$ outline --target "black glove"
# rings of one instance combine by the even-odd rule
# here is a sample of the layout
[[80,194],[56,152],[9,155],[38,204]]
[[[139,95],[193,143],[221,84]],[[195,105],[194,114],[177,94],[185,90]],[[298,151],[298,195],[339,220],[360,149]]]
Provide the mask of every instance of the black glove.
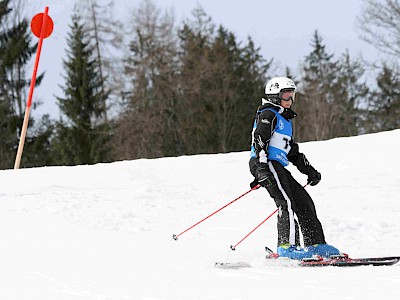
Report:
[[321,174],[319,172],[312,168],[310,172],[308,173],[308,177],[307,184],[311,184],[309,185],[314,186],[318,184],[321,180]]
[[260,186],[256,178],[250,183],[250,188],[252,189],[256,189],[255,188],[257,189],[261,187]]
[[257,166],[256,173],[256,179],[257,181],[260,185],[261,186],[266,188],[272,186],[275,182],[273,175],[269,169],[267,164],[265,163],[261,163]]

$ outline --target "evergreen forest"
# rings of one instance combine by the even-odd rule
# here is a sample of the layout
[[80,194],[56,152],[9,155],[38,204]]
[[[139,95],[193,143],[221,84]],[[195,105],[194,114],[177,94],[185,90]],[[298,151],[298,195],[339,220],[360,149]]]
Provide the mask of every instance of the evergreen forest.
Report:
[[[365,75],[367,66],[361,58],[351,57],[349,53],[332,53],[318,29],[310,33],[310,51],[304,58],[299,72],[286,67],[284,73],[277,73],[274,57],[263,57],[260,48],[250,36],[245,40],[238,40],[236,35],[223,25],[216,24],[199,4],[184,21],[177,22],[172,12],[160,10],[151,0],[137,2],[127,30],[120,30],[121,22],[110,13],[114,0],[105,1],[89,0],[77,2],[69,23],[62,73],[65,82],[60,83],[63,92],[54,99],[60,110],[60,116],[30,116],[28,131],[21,167],[90,164],[144,158],[249,151],[252,126],[257,108],[261,103],[266,82],[277,75],[291,77],[299,87],[293,109],[300,116],[294,120],[294,129],[297,142],[316,141],[396,129],[400,128],[400,79],[399,75],[400,35],[400,0],[369,1],[359,20],[362,38],[387,55],[387,59],[371,63],[368,67],[374,68],[376,77],[367,79]],[[20,136],[30,82],[29,65],[37,50],[37,39],[32,36],[29,26],[30,18],[22,16],[16,0],[1,0],[0,8],[0,169],[9,169],[13,167]],[[46,72],[38,75],[36,86],[46,79]],[[41,104],[34,101],[33,111]]]

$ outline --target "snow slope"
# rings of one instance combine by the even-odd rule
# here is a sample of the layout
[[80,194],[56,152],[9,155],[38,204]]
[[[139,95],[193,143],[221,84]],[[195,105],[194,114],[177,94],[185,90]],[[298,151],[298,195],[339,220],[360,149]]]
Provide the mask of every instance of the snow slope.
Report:
[[[268,266],[265,260],[264,246],[276,247],[276,217],[269,220],[233,251],[228,247],[236,243],[275,209],[273,202],[262,188],[254,191],[183,235],[175,242],[172,237],[248,190],[248,184],[252,179],[247,166],[249,152],[117,162],[90,166],[54,167],[0,171],[0,299],[259,299],[295,297],[301,299],[400,299],[400,265],[389,267],[326,268],[314,269]],[[400,168],[400,129],[389,132],[301,144],[300,148],[324,177],[318,186],[306,188],[313,198],[328,241],[353,257],[387,255],[400,255],[400,177],[397,172]],[[248,261],[254,268],[235,270],[214,269],[215,261]],[[306,182],[306,177],[291,167],[292,172],[300,182]]]

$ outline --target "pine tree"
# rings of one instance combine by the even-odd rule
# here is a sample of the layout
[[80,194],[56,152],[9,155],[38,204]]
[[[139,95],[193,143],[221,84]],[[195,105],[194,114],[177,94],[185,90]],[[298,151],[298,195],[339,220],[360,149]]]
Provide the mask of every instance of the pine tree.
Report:
[[180,63],[179,80],[179,106],[180,110],[179,117],[179,121],[181,129],[180,133],[183,141],[183,147],[185,154],[208,153],[215,152],[215,144],[211,140],[215,141],[216,132],[210,129],[213,119],[213,101],[208,92],[208,87],[211,80],[212,73],[211,62],[209,58],[211,54],[214,35],[215,27],[211,19],[199,5],[192,12],[192,20],[185,21],[178,33],[179,41],[179,46],[178,59]]
[[115,115],[117,112],[115,108],[120,100],[123,87],[123,75],[120,69],[123,69],[122,60],[124,35],[122,30],[123,26],[122,22],[117,19],[118,15],[115,14],[114,6],[115,0],[100,1],[98,0],[82,0],[77,3],[82,10],[82,19],[84,22],[84,30],[93,42],[95,57],[98,63],[98,69],[99,77],[103,83],[102,90],[109,91],[108,103],[104,103],[104,120],[107,125],[110,118],[110,113]]
[[397,129],[400,129],[400,86],[399,71],[391,68],[386,64],[383,64],[382,69],[377,78],[377,88],[371,92],[369,103],[369,107],[366,113],[365,126],[368,132],[374,132]]
[[118,126],[113,141],[115,148],[114,152],[117,159],[129,159],[141,157],[151,158],[174,155],[180,151],[179,127],[177,123],[176,112],[177,99],[176,94],[176,42],[173,29],[174,23],[173,15],[169,13],[163,14],[157,9],[152,1],[144,1],[133,14],[133,29],[130,36],[129,53],[125,61],[125,70],[124,74],[127,81],[125,95],[126,101],[122,116],[118,122]]
[[359,126],[360,126],[361,114],[359,110],[359,106],[368,92],[365,84],[361,80],[364,70],[361,64],[356,61],[352,61],[348,53],[346,53],[339,59],[335,59],[333,54],[328,54],[326,47],[317,31],[315,31],[312,45],[314,50],[306,57],[303,68],[302,89],[294,107],[300,116],[296,123],[296,135],[299,141],[320,140],[328,139],[341,136],[357,135],[360,131]]
[[69,165],[82,164],[91,164],[99,162],[104,162],[108,160],[109,152],[107,148],[108,128],[102,121],[104,112],[103,104],[107,96],[107,92],[102,91],[102,81],[98,73],[98,62],[92,58],[93,48],[88,39],[87,35],[84,31],[79,15],[75,12],[72,18],[72,23],[67,40],[68,45],[67,58],[64,62],[66,74],[66,82],[63,88],[64,93],[64,97],[57,97],[60,110],[63,115],[57,125],[57,134],[55,142],[56,152],[60,163]]
[[367,0],[358,19],[358,24],[362,33],[361,38],[369,44],[374,46],[382,54],[386,54],[387,58],[381,63],[373,63],[372,66],[378,74],[376,78],[376,85],[369,95],[369,107],[365,110],[364,129],[367,133],[400,128],[400,124],[398,115],[400,111],[399,108],[399,85],[400,67],[398,59],[400,52],[400,33],[399,29],[400,11],[400,1],[396,0],[384,0],[380,1],[372,0]]
[[368,88],[363,77],[365,71],[363,63],[361,61],[352,59],[347,51],[339,58],[339,69],[337,75],[337,79],[334,84],[332,93],[335,100],[335,112],[337,116],[332,124],[332,131],[335,136],[354,136],[363,133],[362,123],[363,111],[360,107],[365,107],[367,102]]
[[130,48],[130,54],[126,61],[126,77],[130,79],[130,88],[127,94],[127,104],[124,115],[119,121],[115,142],[119,154],[118,159],[170,156],[189,154],[225,152],[247,150],[250,144],[251,126],[256,108],[259,103],[265,81],[265,74],[270,64],[262,58],[251,39],[243,46],[237,42],[235,35],[221,26],[215,33],[215,25],[200,6],[193,11],[193,20],[185,21],[178,32],[174,31],[173,18],[168,14],[162,15],[151,1],[145,1],[135,15],[135,29]]
[[241,46],[237,41],[235,35],[224,28],[220,26],[215,37],[209,59],[212,75],[205,93],[209,95],[210,100],[213,106],[213,122],[208,126],[212,128],[207,131],[217,133],[214,148],[211,152],[224,152],[239,151],[247,149],[250,142],[250,131],[252,122],[254,118],[254,110],[260,104],[260,100],[265,82],[266,74],[270,66],[261,56],[258,49],[255,48],[253,41],[249,38],[247,45]]
[[[181,100],[179,107],[183,108],[177,117],[181,120],[183,135],[186,141],[185,146],[189,153],[212,153],[247,150],[249,146],[251,126],[256,108],[260,103],[260,99],[263,94],[263,87],[265,83],[265,77],[271,63],[264,60],[250,37],[247,44],[242,46],[233,33],[221,26],[215,32],[215,25],[200,6],[193,11],[193,21],[185,23],[179,34],[180,40],[180,95]],[[192,120],[196,120],[195,125]]]

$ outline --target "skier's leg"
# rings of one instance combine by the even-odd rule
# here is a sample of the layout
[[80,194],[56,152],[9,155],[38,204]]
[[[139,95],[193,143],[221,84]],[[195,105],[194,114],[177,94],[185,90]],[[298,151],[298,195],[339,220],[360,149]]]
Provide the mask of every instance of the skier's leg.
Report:
[[[278,209],[277,223],[278,237],[278,246],[283,245],[290,245],[290,220],[287,202],[281,198],[274,198],[275,203]],[[297,221],[298,220],[294,220],[295,232],[295,245],[300,247],[299,231],[299,227]]]
[[283,245],[300,245],[299,234],[299,227],[294,215],[294,206],[292,193],[285,168],[279,163],[271,160],[268,165],[275,178],[276,184],[275,184],[268,188],[268,191],[278,207],[278,220],[277,224],[278,230],[278,246]]
[[304,188],[291,176],[288,176],[296,205],[295,208],[295,213],[298,218],[303,235],[305,248],[307,252],[313,255],[318,255],[326,257],[330,257],[332,255],[340,255],[341,253],[338,249],[330,245],[326,244],[323,228],[318,218],[313,200]]
[[323,229],[321,224],[318,218],[313,200],[304,188],[290,175],[288,175],[288,178],[293,195],[294,200],[296,204],[295,207],[295,212],[298,218],[302,232],[305,246],[316,244],[325,244],[325,238]]

